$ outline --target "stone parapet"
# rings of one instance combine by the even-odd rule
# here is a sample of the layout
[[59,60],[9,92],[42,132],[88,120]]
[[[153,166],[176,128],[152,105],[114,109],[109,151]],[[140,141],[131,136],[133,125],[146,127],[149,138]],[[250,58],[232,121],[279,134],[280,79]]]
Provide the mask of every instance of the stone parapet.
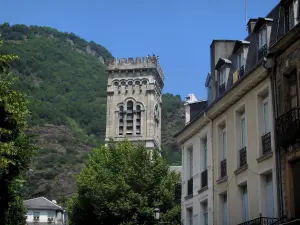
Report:
[[120,59],[116,58],[115,59],[106,61],[107,71],[126,70],[141,70],[152,69],[156,69],[158,73],[162,80],[164,80],[164,75],[159,63],[158,60],[157,56],[149,56],[147,57],[136,57],[136,59],[132,58],[124,58]]

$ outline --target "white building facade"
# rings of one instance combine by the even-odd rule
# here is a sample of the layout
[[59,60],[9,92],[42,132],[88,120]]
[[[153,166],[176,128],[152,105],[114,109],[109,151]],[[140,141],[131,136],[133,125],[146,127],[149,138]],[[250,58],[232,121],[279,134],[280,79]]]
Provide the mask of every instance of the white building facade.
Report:
[[187,129],[181,133],[176,137],[181,146],[182,152],[182,195],[181,199],[182,215],[182,224],[187,225],[194,225],[205,224],[203,225],[213,224],[213,188],[212,177],[213,173],[212,168],[212,146],[211,139],[212,141],[211,123],[208,118],[202,116],[202,118],[191,125],[190,129]]
[[26,221],[28,225],[35,224],[33,225],[46,224],[57,224],[61,225],[66,224],[66,216],[65,212],[62,207],[56,204],[56,201],[51,201],[47,199],[44,197],[39,197],[37,198],[30,199],[24,201],[24,204],[27,209],[26,218],[27,216]]

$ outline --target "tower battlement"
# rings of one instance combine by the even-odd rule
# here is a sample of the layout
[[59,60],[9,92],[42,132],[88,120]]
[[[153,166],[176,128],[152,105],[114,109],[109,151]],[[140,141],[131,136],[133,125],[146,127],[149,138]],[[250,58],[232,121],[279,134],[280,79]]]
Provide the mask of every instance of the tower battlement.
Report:
[[156,56],[151,56],[147,57],[143,57],[129,58],[124,58],[120,59],[116,58],[114,60],[110,60],[106,61],[107,71],[126,70],[139,70],[152,69],[156,69],[158,73],[162,80],[164,80],[164,75],[157,58]]

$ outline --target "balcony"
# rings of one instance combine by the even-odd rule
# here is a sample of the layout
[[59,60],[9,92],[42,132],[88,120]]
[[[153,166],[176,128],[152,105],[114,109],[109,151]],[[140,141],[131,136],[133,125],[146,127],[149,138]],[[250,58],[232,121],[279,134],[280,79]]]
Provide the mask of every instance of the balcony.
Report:
[[272,148],[271,147],[271,134],[270,132],[266,134],[261,137],[262,139],[262,151],[263,155],[265,155],[270,152],[271,152]]
[[220,85],[219,88],[219,95],[223,94],[225,91],[225,83],[224,83]]
[[188,190],[187,195],[190,196],[188,195],[193,195],[193,178],[190,178],[188,181]]
[[262,59],[265,55],[266,56],[268,48],[266,43],[265,45],[260,48],[258,52],[258,60]]
[[220,162],[221,166],[221,178],[225,177],[227,174],[227,160],[225,159]]
[[279,219],[277,218],[260,217],[252,220],[251,220],[238,224],[239,225],[278,225],[282,223],[285,217]]
[[243,148],[239,151],[240,166],[241,167],[245,166],[247,163],[247,148],[245,147]]
[[300,132],[300,112],[299,108],[294,108],[276,119],[276,129],[278,141],[278,143],[281,147],[286,148],[290,145],[293,145],[296,141],[297,138],[299,138]]
[[208,171],[206,170],[202,172],[201,175],[201,188],[207,187],[208,183]]
[[238,76],[240,80],[241,76],[242,78],[245,72],[245,69],[244,64],[243,67],[242,65],[238,71]]

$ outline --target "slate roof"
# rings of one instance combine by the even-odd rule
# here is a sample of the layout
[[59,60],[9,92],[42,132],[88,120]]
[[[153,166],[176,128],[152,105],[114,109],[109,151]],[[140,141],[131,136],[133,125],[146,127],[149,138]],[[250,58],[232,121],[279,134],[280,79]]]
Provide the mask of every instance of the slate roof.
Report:
[[[237,58],[235,54],[232,54],[226,59],[233,63],[230,63],[230,72],[228,78],[225,92],[220,96],[213,101],[204,111],[200,113],[196,116],[180,131],[173,136],[176,137],[188,128],[192,124],[196,121],[206,112],[222,98],[235,86],[242,82],[246,76],[252,73],[258,66],[262,65],[263,61],[262,59],[258,60],[258,32],[251,32],[244,40],[234,40],[237,42],[238,43],[247,45],[248,49],[248,53],[246,59],[244,76],[240,79],[237,82],[233,83],[233,72],[237,70]],[[257,30],[264,22],[270,24],[271,24],[271,32],[269,42],[269,48],[273,45],[283,37],[285,33],[284,28],[284,13],[282,13],[283,9],[279,2],[265,17],[261,17],[256,19],[258,23],[254,26]],[[230,42],[235,41],[233,40],[220,40],[222,41],[226,41]],[[213,40],[212,45],[219,40]],[[233,53],[237,50],[238,49],[234,49]],[[299,9],[300,12],[300,6]]]
[[37,197],[39,198],[35,198],[27,200],[24,201],[24,204],[27,209],[46,209],[59,210],[63,210],[62,208],[49,200],[44,197]]

